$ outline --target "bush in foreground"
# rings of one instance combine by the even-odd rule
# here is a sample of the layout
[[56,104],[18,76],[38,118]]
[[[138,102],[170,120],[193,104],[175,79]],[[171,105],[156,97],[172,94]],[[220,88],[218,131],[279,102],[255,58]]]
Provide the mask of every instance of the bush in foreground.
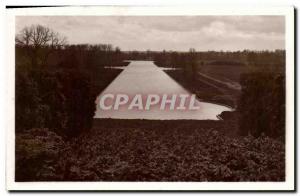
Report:
[[61,155],[62,150],[65,148],[65,144],[62,138],[53,132],[46,129],[32,129],[16,135],[16,152],[15,156],[16,160],[15,165],[16,173],[16,181],[30,181],[53,180],[58,180],[59,176],[57,173],[56,166],[57,162]]
[[[234,138],[227,136],[218,127],[190,129],[196,122],[187,121],[175,122],[153,122],[153,127],[143,128],[135,128],[125,127],[119,128],[99,127],[89,132],[74,140],[69,149],[60,160],[60,164],[66,174],[63,180],[68,181],[163,181],[285,181],[285,150],[284,143],[266,136],[256,138],[252,136]],[[209,121],[199,122],[205,126]],[[158,129],[159,124],[161,124],[161,129]]]

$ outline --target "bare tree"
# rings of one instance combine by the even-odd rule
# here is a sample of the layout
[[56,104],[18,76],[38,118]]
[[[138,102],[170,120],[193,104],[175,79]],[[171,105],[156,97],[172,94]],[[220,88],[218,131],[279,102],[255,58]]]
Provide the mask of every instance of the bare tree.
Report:
[[57,49],[62,47],[62,46],[66,44],[66,38],[58,34],[60,33],[55,32],[49,28],[41,25],[33,25],[29,27],[26,27],[20,31],[21,32],[17,35],[15,40],[18,47],[25,47],[26,49],[27,54],[30,58],[31,59],[31,63],[33,67],[41,65],[45,66],[47,62],[49,55]]

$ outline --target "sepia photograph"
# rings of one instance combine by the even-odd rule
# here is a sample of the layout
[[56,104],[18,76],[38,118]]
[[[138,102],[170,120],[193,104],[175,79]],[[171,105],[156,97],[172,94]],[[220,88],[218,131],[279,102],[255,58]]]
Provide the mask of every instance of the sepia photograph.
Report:
[[[294,190],[294,69],[293,24],[294,11],[291,7],[279,9],[250,9],[231,14],[230,9],[209,14],[211,9],[163,8],[98,7],[74,8],[63,7],[59,8],[20,8],[10,9],[9,35],[12,84],[12,124],[8,136],[8,183],[13,190],[56,190],[67,189],[98,190],[238,190]],[[144,186],[138,187],[137,182],[142,182]],[[51,183],[57,183],[57,187],[51,187]],[[101,184],[109,183],[106,189]]]

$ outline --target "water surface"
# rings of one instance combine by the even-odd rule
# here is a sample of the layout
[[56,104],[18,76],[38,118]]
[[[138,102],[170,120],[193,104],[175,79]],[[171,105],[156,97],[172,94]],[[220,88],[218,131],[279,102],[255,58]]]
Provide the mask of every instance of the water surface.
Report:
[[152,61],[132,61],[98,97],[96,100],[97,108],[94,118],[103,118],[126,119],[147,119],[168,120],[183,119],[206,120],[219,120],[218,115],[224,111],[231,111],[232,109],[225,106],[204,102],[196,100],[196,104],[201,108],[198,110],[186,110],[182,111],[178,110],[161,110],[157,107],[147,111],[145,110],[130,110],[126,107],[122,107],[118,110],[100,110],[99,103],[99,96],[110,93],[113,94],[123,93],[132,95],[137,94],[144,94],[142,95],[151,94],[190,94],[189,92],[169,76],[161,69],[155,65]]

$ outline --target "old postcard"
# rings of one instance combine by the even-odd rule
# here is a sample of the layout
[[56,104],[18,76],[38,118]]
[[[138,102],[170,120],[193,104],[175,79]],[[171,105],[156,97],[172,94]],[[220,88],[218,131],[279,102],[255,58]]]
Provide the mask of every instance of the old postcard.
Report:
[[234,191],[261,191],[294,191],[294,147],[294,7],[233,8],[175,7],[103,7],[71,7],[7,8],[7,37],[9,90],[7,144],[7,189],[12,190],[91,190],[106,191],[110,190],[207,191],[229,190]]

